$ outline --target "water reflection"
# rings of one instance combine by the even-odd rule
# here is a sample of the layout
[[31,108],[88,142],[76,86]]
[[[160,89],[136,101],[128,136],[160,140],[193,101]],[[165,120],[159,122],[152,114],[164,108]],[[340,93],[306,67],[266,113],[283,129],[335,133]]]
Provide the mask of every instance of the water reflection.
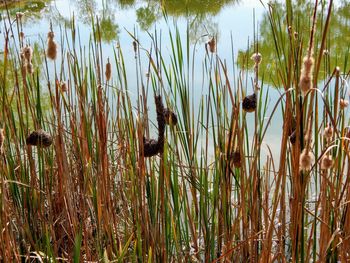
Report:
[[[293,1],[292,7],[293,11],[293,18],[292,27],[288,29],[287,20],[287,9],[286,5],[277,1],[271,2],[269,4],[275,17],[279,17],[280,25],[280,29],[277,36],[272,31],[268,13],[266,12],[263,16],[259,26],[259,35],[258,48],[263,57],[264,61],[260,67],[260,71],[270,75],[264,81],[276,85],[274,80],[278,79],[278,59],[276,56],[275,37],[282,41],[284,45],[279,44],[279,52],[287,57],[289,46],[289,33],[298,45],[300,42],[305,50],[309,40],[312,15],[314,5],[311,1],[303,0]],[[344,73],[350,69],[348,61],[350,37],[350,2],[346,0],[339,0],[333,7],[331,20],[329,28],[331,29],[328,34],[326,42],[326,47],[323,52],[324,58],[321,70],[322,75],[329,74],[338,65]],[[322,29],[325,22],[328,4],[327,1],[321,1],[319,7],[317,23],[317,29]],[[238,64],[242,67],[246,67],[247,60],[253,51],[253,43],[248,52],[243,51],[239,52]],[[319,52],[319,48],[322,35],[321,30],[316,30],[315,52]],[[252,63],[250,60],[248,67],[252,69]]]

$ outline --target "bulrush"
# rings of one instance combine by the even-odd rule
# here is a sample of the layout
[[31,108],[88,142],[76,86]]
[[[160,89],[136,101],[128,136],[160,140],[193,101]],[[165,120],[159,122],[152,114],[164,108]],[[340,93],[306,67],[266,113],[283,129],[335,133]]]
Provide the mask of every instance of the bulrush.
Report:
[[322,157],[321,164],[321,169],[322,169],[326,170],[331,168],[332,167],[334,163],[332,157],[328,154],[326,154],[326,155]]
[[166,121],[164,112],[165,110],[163,105],[161,96],[159,95],[160,96],[155,96],[155,102],[157,115],[158,131],[158,139],[156,140],[143,138],[143,148],[144,156],[147,157],[151,157],[159,153],[163,153],[164,149],[164,137]]
[[209,46],[209,50],[211,53],[215,53],[216,51],[216,42],[215,37],[212,37],[211,40],[208,41],[207,44]]
[[304,57],[302,66],[300,79],[299,86],[304,96],[312,87],[313,73],[314,59],[310,56],[312,55],[308,55]]
[[37,130],[32,132],[26,139],[27,146],[28,145],[29,145],[41,147],[48,147],[52,144],[53,140],[50,134],[41,129],[39,129]]
[[50,31],[48,34],[47,39],[47,48],[46,53],[48,58],[52,59],[50,60],[55,60],[57,56],[57,45],[54,39],[54,32]]
[[109,81],[111,78],[111,64],[109,60],[109,59],[108,57],[107,62],[105,70],[105,76],[107,81]]
[[247,112],[254,112],[256,110],[257,104],[257,100],[255,92],[254,94],[247,96],[243,99],[242,106],[243,110]]
[[33,50],[31,46],[27,45],[28,46],[23,47],[21,51],[21,58],[27,61],[27,62],[31,62],[33,53]]
[[332,126],[329,124],[325,127],[324,133],[324,137],[328,139],[331,139],[333,136],[334,131]]
[[5,139],[4,130],[2,127],[0,130],[0,155],[4,154],[3,153],[3,144]]
[[344,109],[348,107],[349,103],[349,101],[342,98],[341,100],[340,98],[339,104],[341,109]]
[[167,125],[173,126],[177,125],[178,119],[176,114],[171,110],[167,108],[164,111],[164,115],[165,121]]
[[311,152],[306,149],[308,148],[305,148],[302,152],[300,156],[299,165],[300,165],[300,169],[304,171],[309,171],[311,168],[314,161],[314,158]]

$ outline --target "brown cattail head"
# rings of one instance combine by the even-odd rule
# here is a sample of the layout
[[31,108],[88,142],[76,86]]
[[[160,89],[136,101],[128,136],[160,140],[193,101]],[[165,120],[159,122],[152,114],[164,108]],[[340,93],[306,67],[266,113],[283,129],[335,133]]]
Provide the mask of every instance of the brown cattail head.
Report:
[[312,153],[305,148],[302,152],[300,156],[299,165],[300,165],[300,169],[304,171],[308,171],[310,170],[312,166],[314,161],[314,157],[313,157]]
[[62,92],[67,92],[68,91],[68,87],[66,83],[67,82],[61,81],[60,84],[60,88]]
[[164,115],[165,121],[167,125],[173,126],[177,125],[178,119],[176,114],[171,110],[167,108],[165,109],[164,110]]
[[341,109],[344,109],[348,107],[349,103],[349,101],[344,99],[340,99],[340,100],[339,104]]
[[41,129],[34,131],[26,138],[26,142],[28,146],[29,145],[41,147],[48,147],[52,144],[53,140],[50,134]]
[[262,56],[261,54],[257,52],[258,53],[254,53],[251,57],[251,58],[257,66],[258,65],[260,64],[262,60]]
[[109,58],[107,61],[105,72],[106,79],[108,82],[111,78],[111,63],[109,62]]
[[132,44],[133,44],[133,48],[135,53],[137,52],[137,42],[134,40]]
[[323,170],[330,169],[333,165],[334,163],[332,157],[329,155],[327,154],[323,156],[321,162],[321,169],[325,169]]
[[303,66],[302,66],[300,79],[299,86],[304,96],[311,88],[312,86],[313,75],[313,71],[314,59],[310,56],[305,56],[303,60]]
[[233,152],[231,158],[232,162],[234,166],[234,167],[239,168],[242,166],[241,155],[239,151],[240,150],[237,150]]
[[2,127],[0,130],[0,155],[4,154],[3,153],[3,145],[5,138],[4,130]]
[[243,110],[247,112],[254,112],[256,110],[257,104],[257,100],[255,92],[254,94],[247,96],[243,99],[242,106]]
[[151,157],[158,154],[160,151],[160,146],[159,142],[153,139],[146,139],[144,136],[143,140],[144,152],[144,157]]
[[26,72],[30,73],[28,74],[33,74],[34,72],[34,68],[32,63],[31,62],[27,62],[29,63],[26,63]]
[[23,40],[25,37],[25,35],[23,31],[22,30],[19,34],[20,39]]
[[50,31],[48,34],[47,47],[46,53],[48,58],[52,60],[55,60],[57,56],[57,45],[54,39],[54,32]]
[[209,50],[211,53],[215,53],[216,51],[216,41],[215,37],[212,37],[211,40],[208,41],[207,44],[209,46]]
[[332,126],[329,124],[325,127],[324,132],[324,137],[328,139],[331,139],[333,136],[334,131]]
[[23,47],[21,51],[21,58],[26,60],[27,62],[31,62],[33,53],[33,50],[31,46],[27,45],[28,46]]

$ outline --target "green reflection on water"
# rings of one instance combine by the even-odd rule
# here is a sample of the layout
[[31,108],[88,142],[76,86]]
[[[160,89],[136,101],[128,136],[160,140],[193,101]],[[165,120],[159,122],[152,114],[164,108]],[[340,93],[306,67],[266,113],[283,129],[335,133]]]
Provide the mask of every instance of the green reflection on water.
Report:
[[[289,47],[290,36],[295,42],[297,47],[302,47],[302,56],[305,56],[310,34],[311,22],[314,5],[311,1],[303,0],[297,0],[292,3],[293,16],[291,17],[292,25],[288,31],[287,16],[287,8],[285,4],[275,1],[270,3],[272,14],[280,23],[277,27],[279,28],[278,32],[272,32],[269,16],[266,11],[259,25],[259,32],[258,49],[263,58],[263,63],[260,64],[260,72],[267,76],[264,81],[277,87],[282,86],[282,83],[276,83],[280,70],[281,60],[283,66],[283,61],[289,55],[290,45]],[[346,0],[339,0],[333,7],[332,14],[329,26],[330,30],[327,36],[326,47],[323,52],[324,59],[322,61],[320,78],[325,77],[332,72],[336,66],[340,67],[342,72],[348,72],[350,68],[348,63],[350,36],[350,2]],[[315,55],[319,55],[319,48],[322,36],[322,30],[325,23],[328,4],[325,0],[320,2],[318,9],[317,28],[315,36]],[[253,62],[249,59],[254,49],[254,44],[252,43],[248,51],[240,51],[238,55],[238,63],[241,68],[253,69]],[[276,40],[278,47],[278,52],[276,49]]]

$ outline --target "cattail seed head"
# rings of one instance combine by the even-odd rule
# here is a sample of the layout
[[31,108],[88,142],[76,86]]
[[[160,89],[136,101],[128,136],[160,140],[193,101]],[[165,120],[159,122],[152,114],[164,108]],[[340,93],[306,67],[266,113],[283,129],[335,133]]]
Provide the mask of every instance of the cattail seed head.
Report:
[[247,96],[243,99],[242,106],[243,110],[247,112],[254,112],[256,109],[257,105],[257,101],[256,94],[254,93],[251,95]]
[[262,59],[262,55],[259,53],[254,53],[251,57],[251,58],[257,66],[258,65],[261,63]]
[[68,91],[68,87],[66,83],[67,82],[61,81],[60,86],[61,91],[63,92],[67,92]]
[[334,131],[332,126],[329,124],[325,127],[324,133],[324,137],[328,139],[331,139],[333,136]]
[[26,72],[30,74],[33,74],[34,72],[34,68],[32,63],[30,62],[29,61],[26,65]]
[[305,171],[309,171],[311,168],[314,161],[314,159],[313,154],[306,150],[306,147],[302,152],[300,156],[299,162],[300,168],[301,170]]
[[108,82],[111,78],[111,63],[109,62],[109,58],[108,60],[105,68],[105,73],[106,79]]
[[330,155],[326,154],[326,155],[322,157],[321,164],[321,169],[325,169],[323,170],[330,169],[333,165],[334,163],[332,157]]
[[134,41],[133,41],[132,45],[133,43],[133,47],[135,54],[137,51],[137,43],[138,42]]
[[48,147],[52,144],[53,140],[50,134],[41,129],[34,131],[26,138],[26,142],[28,146],[29,145],[41,147]]
[[25,37],[25,35],[23,31],[22,30],[19,34],[20,39],[22,39],[22,41]]
[[340,100],[339,104],[341,109],[344,109],[348,107],[349,103],[349,101],[344,99],[340,99]]
[[216,51],[216,42],[215,37],[212,37],[211,40],[209,40],[207,44],[208,44],[209,48],[209,50],[211,53],[215,53]]
[[52,60],[55,60],[57,56],[57,45],[54,39],[54,32],[50,32],[48,33],[47,48],[46,53],[48,58]]
[[312,57],[308,56],[305,56],[303,62],[303,66],[302,66],[300,79],[299,86],[304,96],[312,87],[313,73],[313,69],[314,61]]
[[231,159],[234,166],[234,167],[238,168],[242,167],[241,155],[239,151],[240,150],[237,150],[232,153],[232,157]]
[[21,57],[28,61],[29,63],[32,59],[33,51],[32,47],[27,45],[28,46],[23,47],[21,51]]
[[24,15],[24,13],[22,12],[16,12],[16,19],[21,20]]
[[171,110],[167,108],[165,109],[164,110],[164,115],[165,121],[167,125],[173,126],[177,125],[178,119],[176,114]]
[[3,144],[5,139],[4,130],[2,127],[0,130],[0,155],[4,154],[3,153]]

